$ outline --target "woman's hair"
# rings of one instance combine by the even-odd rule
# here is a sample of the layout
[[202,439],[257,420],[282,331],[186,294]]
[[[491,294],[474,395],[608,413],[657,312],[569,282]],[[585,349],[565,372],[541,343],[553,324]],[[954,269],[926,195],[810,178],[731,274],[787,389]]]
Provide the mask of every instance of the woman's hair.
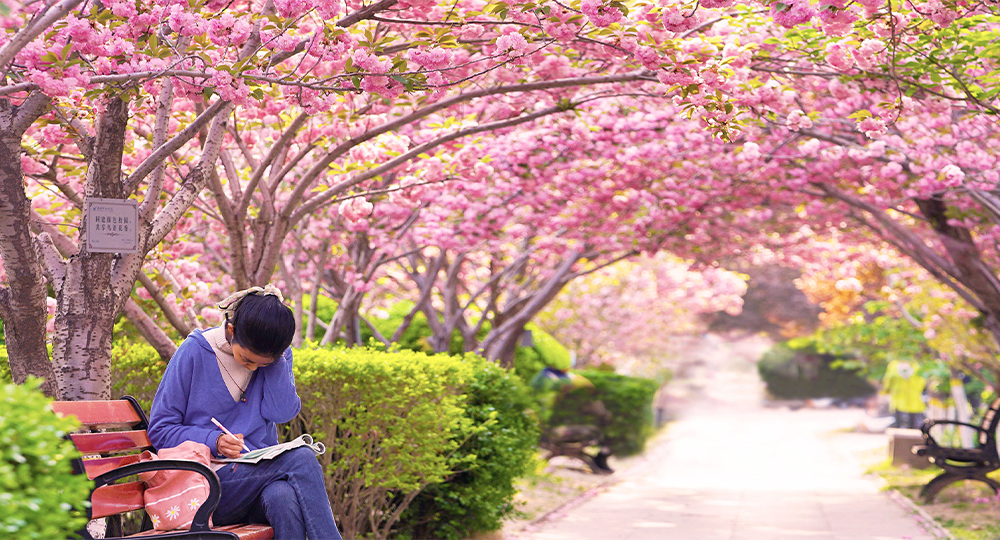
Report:
[[263,356],[276,358],[280,357],[292,342],[295,329],[294,315],[290,309],[282,303],[278,296],[271,294],[259,294],[251,293],[240,300],[231,319],[227,316],[227,322],[233,325],[233,333],[231,342],[247,348],[256,354]]

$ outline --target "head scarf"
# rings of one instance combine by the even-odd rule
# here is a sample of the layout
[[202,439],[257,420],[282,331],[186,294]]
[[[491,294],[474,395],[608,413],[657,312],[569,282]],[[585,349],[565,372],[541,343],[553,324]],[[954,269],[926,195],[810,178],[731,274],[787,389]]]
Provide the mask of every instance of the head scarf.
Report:
[[284,301],[282,293],[274,284],[269,284],[263,287],[255,286],[232,294],[223,300],[218,304],[218,308],[224,312],[226,320],[230,321],[234,319],[236,309],[242,299],[251,294],[258,294],[262,296],[270,295],[274,295],[282,302]]

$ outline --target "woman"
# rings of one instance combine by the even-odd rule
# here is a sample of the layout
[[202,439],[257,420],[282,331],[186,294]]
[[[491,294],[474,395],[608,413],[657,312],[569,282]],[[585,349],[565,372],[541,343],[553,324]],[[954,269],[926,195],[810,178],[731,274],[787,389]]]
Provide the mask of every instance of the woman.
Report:
[[[223,326],[203,331],[197,329],[181,344],[169,363],[153,402],[148,433],[156,449],[175,447],[188,440],[204,443],[217,458],[238,458],[244,444],[252,450],[278,444],[276,424],[292,420],[301,408],[295,387],[290,346],[295,326],[293,313],[284,305],[278,288],[269,285],[235,293],[218,305],[226,312]],[[326,492],[322,469],[311,449],[302,447],[256,464],[219,463],[214,465],[222,490],[222,499],[213,516],[215,526],[246,522],[265,522],[273,526],[276,540],[308,538],[312,540],[340,539]],[[236,436],[227,435],[211,422],[216,419]]]

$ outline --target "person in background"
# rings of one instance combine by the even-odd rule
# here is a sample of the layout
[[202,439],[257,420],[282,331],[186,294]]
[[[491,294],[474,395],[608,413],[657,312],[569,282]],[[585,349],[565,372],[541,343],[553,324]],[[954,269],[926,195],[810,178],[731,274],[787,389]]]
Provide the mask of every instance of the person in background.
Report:
[[[246,444],[250,451],[278,444],[276,424],[290,421],[299,413],[300,401],[295,386],[290,345],[295,327],[294,317],[275,286],[255,287],[233,294],[218,305],[226,314],[222,326],[206,330],[196,330],[184,340],[170,361],[153,401],[148,432],[152,443],[158,449],[174,447],[188,440],[206,444],[216,458],[237,458]],[[214,468],[222,486],[221,501],[212,518],[216,526],[250,521],[271,524],[277,540],[341,540],[326,492],[323,471],[311,449],[304,447],[288,451],[271,460],[263,460],[257,464],[217,463]],[[227,435],[211,421],[216,419],[234,435]]]
[[894,360],[889,362],[882,383],[882,392],[888,395],[890,407],[896,419],[892,427],[914,429],[920,429],[925,419],[926,405],[923,394],[927,384],[927,379],[915,373],[915,368],[909,362]]

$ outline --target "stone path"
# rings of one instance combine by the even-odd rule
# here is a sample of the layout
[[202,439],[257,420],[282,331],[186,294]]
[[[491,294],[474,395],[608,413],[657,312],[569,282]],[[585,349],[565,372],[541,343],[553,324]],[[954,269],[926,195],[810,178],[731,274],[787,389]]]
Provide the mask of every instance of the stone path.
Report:
[[865,415],[860,409],[790,409],[765,407],[752,359],[718,340],[710,340],[703,362],[684,380],[673,384],[673,404],[679,415],[640,462],[616,474],[617,482],[586,501],[550,516],[547,520],[513,536],[523,540],[567,540],[590,539],[615,540],[766,540],[789,539],[845,540],[933,540],[937,537],[923,529],[915,515],[879,491],[874,479],[863,476],[864,459],[885,448],[884,436],[850,432]]

